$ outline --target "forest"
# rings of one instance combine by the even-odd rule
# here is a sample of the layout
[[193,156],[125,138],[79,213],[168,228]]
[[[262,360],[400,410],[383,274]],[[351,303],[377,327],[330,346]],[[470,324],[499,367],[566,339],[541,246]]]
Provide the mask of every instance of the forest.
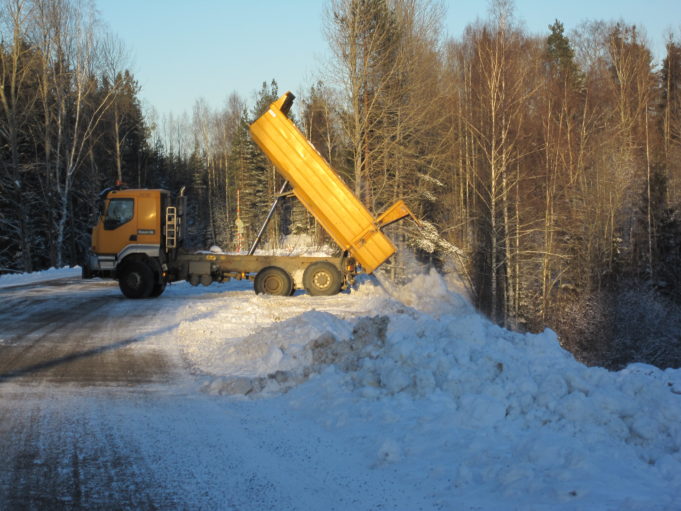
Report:
[[[398,198],[404,199],[422,222],[422,227],[402,223],[390,228],[389,234],[400,246],[397,257],[384,271],[394,279],[406,278],[416,264],[459,273],[476,307],[499,325],[522,332],[554,328],[564,347],[585,363],[615,369],[634,361],[669,367],[681,367],[681,44],[673,33],[666,36],[666,52],[657,63],[642,28],[627,21],[586,21],[568,33],[557,19],[541,34],[528,34],[507,0],[491,1],[489,18],[469,24],[459,37],[444,37],[442,4],[426,0],[328,0],[322,21],[332,58],[317,82],[297,93],[295,122],[371,211],[378,214]],[[281,185],[281,177],[249,138],[247,126],[284,91],[267,75],[251,102],[233,92],[218,110],[197,99],[192,112],[180,117],[141,109],[139,85],[127,65],[125,47],[98,18],[93,5],[75,0],[0,0],[0,274],[80,264],[89,246],[89,232],[97,214],[99,192],[119,180],[131,186],[188,190],[192,220],[190,242],[198,248],[217,245],[226,251],[246,250]],[[269,246],[276,246],[285,234],[309,234],[319,245],[329,240],[301,205],[289,200],[277,213],[266,235]],[[245,227],[236,229],[237,215]]]

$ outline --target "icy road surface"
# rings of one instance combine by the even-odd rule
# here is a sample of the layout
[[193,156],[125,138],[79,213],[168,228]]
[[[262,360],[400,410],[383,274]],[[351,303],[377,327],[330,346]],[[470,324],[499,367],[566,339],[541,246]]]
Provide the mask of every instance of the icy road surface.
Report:
[[377,472],[372,476],[356,472],[357,457],[350,446],[339,445],[332,433],[295,423],[281,406],[269,407],[266,402],[236,401],[226,403],[199,390],[194,368],[183,356],[171,333],[178,329],[178,315],[184,322],[205,316],[201,304],[219,296],[221,307],[238,307],[241,302],[255,299],[248,285],[193,289],[183,284],[170,287],[160,299],[136,301],[123,299],[115,283],[72,279],[0,289],[0,448],[0,509],[230,509],[239,510],[294,509],[397,509],[404,505],[415,510],[419,501],[388,474]]
[[406,286],[382,288],[368,278],[357,289],[332,297],[310,297],[302,292],[293,297],[256,296],[247,282],[195,288],[175,283],[157,300],[125,300],[113,282],[78,280],[76,270],[54,270],[43,274],[0,278],[0,509],[26,509],[389,510],[564,510],[681,511],[681,371],[633,365],[617,373],[583,366],[561,347],[552,331],[527,336],[503,330],[477,314],[459,291],[435,273],[418,275]]

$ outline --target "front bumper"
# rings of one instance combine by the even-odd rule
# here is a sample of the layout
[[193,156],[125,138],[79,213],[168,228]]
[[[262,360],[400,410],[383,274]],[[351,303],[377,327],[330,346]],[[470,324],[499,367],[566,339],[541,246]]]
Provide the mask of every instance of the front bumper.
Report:
[[82,278],[87,279],[97,277],[110,277],[113,275],[115,268],[115,255],[100,255],[90,252],[87,253],[86,259],[82,267]]

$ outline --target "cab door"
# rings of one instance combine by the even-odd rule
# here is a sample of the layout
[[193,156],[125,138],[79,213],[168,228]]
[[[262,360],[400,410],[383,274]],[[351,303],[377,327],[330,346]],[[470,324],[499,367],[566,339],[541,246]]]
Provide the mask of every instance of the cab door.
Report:
[[117,254],[128,245],[137,243],[137,219],[136,212],[137,206],[135,197],[128,197],[112,195],[106,202],[104,213],[95,230],[94,237],[94,251],[99,254]]

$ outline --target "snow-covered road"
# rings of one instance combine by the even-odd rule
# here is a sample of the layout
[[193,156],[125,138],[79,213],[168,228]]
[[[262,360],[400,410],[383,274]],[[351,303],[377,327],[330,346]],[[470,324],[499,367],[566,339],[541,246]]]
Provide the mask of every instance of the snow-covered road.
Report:
[[159,342],[165,332],[174,328],[167,318],[172,317],[172,305],[151,300],[141,304],[133,304],[122,298],[115,283],[98,281],[81,282],[79,278],[67,278],[44,283],[0,289],[0,298],[3,306],[0,312],[0,383],[19,382],[74,383],[82,385],[124,385],[156,381],[167,381],[177,376],[181,360],[178,351],[173,344]]
[[[202,352],[188,323],[198,322],[215,312],[217,295],[223,308],[235,307],[234,324],[245,321],[238,305],[256,298],[247,285],[193,289],[183,285],[173,286],[158,300],[131,301],[122,298],[115,283],[70,278],[0,290],[0,406],[0,509],[223,509],[246,510],[283,509],[376,509],[419,508],[419,501],[388,474],[375,473],[372,477],[356,470],[357,453],[338,442],[334,435],[311,423],[304,431],[287,407],[248,400],[226,402],[200,390],[203,372],[182,354],[177,338],[192,339],[194,355]],[[176,336],[181,318],[184,335]],[[273,320],[265,311],[261,322]]]
[[[0,497],[3,509],[210,509],[245,510],[286,509],[297,510],[326,509],[418,509],[413,492],[400,486],[384,474],[377,473],[371,478],[355,470],[357,456],[343,449],[330,434],[320,434],[318,427],[300,431],[299,424],[278,407],[271,409],[251,403],[233,403],[227,407],[200,393],[172,392],[180,389],[143,388],[87,389],[70,386],[66,388],[3,388],[0,428],[3,463],[0,472]],[[335,459],[325,459],[332,452]]]
[[618,373],[582,366],[560,347],[553,333],[523,335],[505,331],[478,315],[463,297],[434,272],[416,277],[409,285],[386,289],[367,279],[354,290],[332,297],[310,297],[302,292],[293,297],[255,296],[248,282],[193,288],[184,283],[172,285],[158,300],[125,300],[114,283],[99,281],[82,282],[71,272],[44,273],[44,278],[62,279],[44,283],[36,276],[0,277],[0,509],[431,510],[681,510],[681,371],[634,365]]

